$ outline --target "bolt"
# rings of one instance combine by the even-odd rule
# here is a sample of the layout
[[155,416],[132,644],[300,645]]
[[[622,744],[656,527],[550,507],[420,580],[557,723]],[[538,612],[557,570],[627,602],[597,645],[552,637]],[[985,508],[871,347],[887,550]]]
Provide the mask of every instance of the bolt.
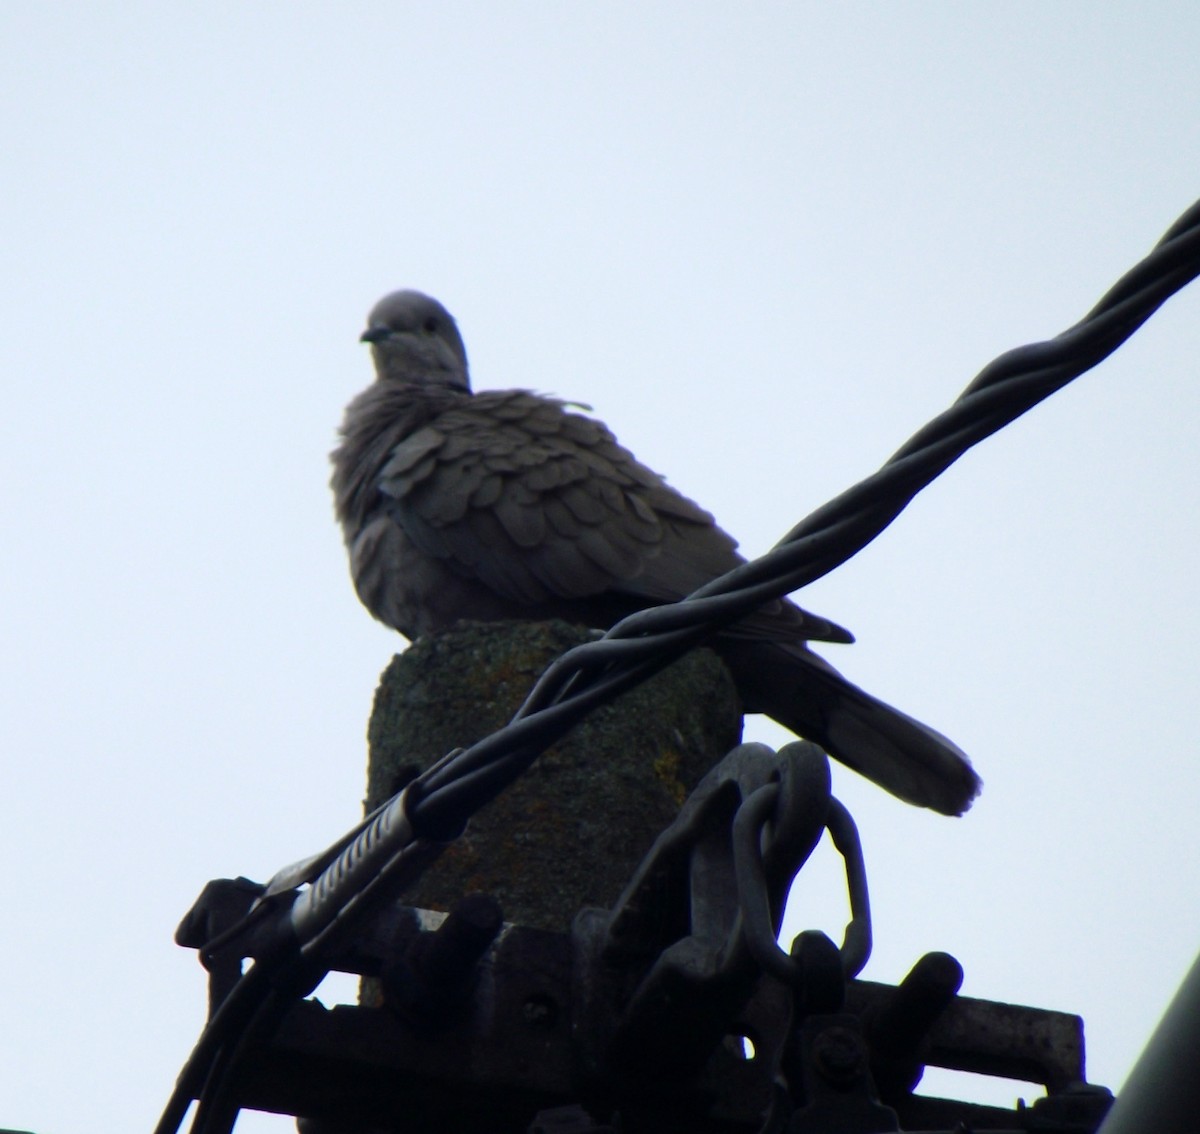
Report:
[[522,1006],[522,1013],[525,1023],[531,1027],[544,1029],[553,1027],[557,1021],[558,1007],[554,1000],[547,996],[538,993],[529,997]]
[[865,1051],[862,1039],[854,1030],[841,1026],[831,1026],[817,1035],[812,1044],[812,1057],[815,1068],[821,1076],[835,1086],[845,1088],[851,1086],[861,1076],[865,1063]]

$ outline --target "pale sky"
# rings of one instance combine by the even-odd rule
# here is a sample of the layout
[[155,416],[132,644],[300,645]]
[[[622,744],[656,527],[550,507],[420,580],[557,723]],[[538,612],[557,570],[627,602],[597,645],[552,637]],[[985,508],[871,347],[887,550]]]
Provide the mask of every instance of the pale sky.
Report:
[[[13,2],[0,6],[0,151],[4,189],[0,350],[9,392],[0,430],[4,536],[0,718],[7,750],[1,843],[9,881],[0,935],[0,1125],[51,1134],[151,1128],[204,1021],[205,977],[193,954],[172,945],[173,928],[210,877],[259,877],[324,846],[356,821],[364,786],[364,731],[376,677],[403,640],[372,621],[353,595],[329,501],[327,457],[343,405],[371,376],[358,332],[380,294],[407,285],[436,294],[459,318],[478,388],[525,386],[589,403],[636,454],[713,512],[754,556],[815,507],[872,471],[998,353],[1073,324],[1200,194],[1200,10],[1194,3],[754,4],[73,4]],[[1200,295],[1194,285],[1163,308],[1119,353],[952,468],[865,552],[798,598],[859,636],[825,653],[853,680],[956,739],[984,777],[984,795],[962,821],[911,810],[840,769],[834,787],[859,821],[872,889],[877,947],[864,977],[895,982],[927,950],[951,951],[966,969],[965,994],[1082,1013],[1092,1081],[1117,1089],[1200,945],[1195,702]],[[827,857],[805,879],[788,926],[841,934],[841,900]],[[1036,1089],[937,1080],[928,1089],[1006,1102]],[[246,1115],[239,1131],[286,1131],[291,1120]],[[748,734],[778,745],[786,735],[756,724]]]

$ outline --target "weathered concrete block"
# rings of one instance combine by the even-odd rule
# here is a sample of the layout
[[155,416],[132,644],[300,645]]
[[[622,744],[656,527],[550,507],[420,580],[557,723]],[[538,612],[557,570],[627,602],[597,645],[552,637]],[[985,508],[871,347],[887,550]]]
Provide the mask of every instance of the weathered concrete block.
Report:
[[[468,829],[403,899],[410,904],[444,910],[466,892],[485,892],[497,897],[509,922],[564,932],[581,906],[611,906],[646,851],[702,775],[741,739],[741,708],[729,673],[713,652],[701,648],[599,710],[539,757],[525,775],[473,818]],[[419,770],[456,747],[467,746],[506,724],[549,663],[570,647],[589,640],[590,631],[561,622],[462,623],[446,633],[422,639],[394,659],[380,679],[369,729],[368,810],[389,797]]]

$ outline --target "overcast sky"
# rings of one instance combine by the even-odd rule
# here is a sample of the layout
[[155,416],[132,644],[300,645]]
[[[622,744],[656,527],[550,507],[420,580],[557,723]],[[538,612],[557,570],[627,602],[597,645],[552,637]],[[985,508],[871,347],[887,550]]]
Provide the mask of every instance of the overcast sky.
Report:
[[[438,295],[459,318],[478,387],[527,386],[590,403],[640,457],[712,510],[753,556],[815,507],[873,470],[999,352],[1073,324],[1200,193],[1200,9],[1194,3],[800,4],[69,4],[9,2],[0,7],[0,161],[3,171],[0,361],[7,391],[0,427],[3,526],[0,718],[6,748],[1,841],[8,880],[0,937],[0,1125],[54,1134],[150,1129],[204,1020],[204,974],[171,933],[207,878],[258,877],[325,845],[356,821],[364,787],[365,725],[376,678],[402,640],[371,621],[352,593],[327,491],[327,456],[343,406],[371,373],[357,335],[382,292],[411,285]],[[840,769],[834,786],[857,817],[867,853],[878,943],[865,977],[894,982],[928,949],[959,957],[967,994],[1082,1013],[1087,1023],[1090,1079],[1117,1089],[1200,945],[1195,704],[1200,294],[1194,287],[1170,302],[1115,356],[954,466],[866,551],[800,597],[859,636],[826,654],[851,678],[953,737],[973,756],[986,790],[962,821],[911,810]],[[788,925],[841,933],[842,901],[827,857],[814,867]],[[285,1131],[290,1120],[248,1115],[239,1131]]]

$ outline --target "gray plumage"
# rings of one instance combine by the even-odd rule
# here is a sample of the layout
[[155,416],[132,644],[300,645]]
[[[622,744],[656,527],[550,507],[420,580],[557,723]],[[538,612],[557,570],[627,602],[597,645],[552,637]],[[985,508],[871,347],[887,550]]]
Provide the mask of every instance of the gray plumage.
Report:
[[[453,318],[437,301],[416,291],[400,291],[384,297],[371,312],[362,339],[371,345],[378,379],[348,405],[335,452],[332,485],[357,593],[372,615],[410,639],[446,628],[460,619],[552,618],[605,628],[633,610],[681,598],[742,562],[734,542],[705,511],[635,459],[601,422],[572,410],[581,407],[523,390],[471,392],[465,347]],[[949,814],[963,813],[979,790],[979,781],[963,753],[942,735],[861,691],[805,647],[805,641],[851,642],[847,630],[778,599],[723,633],[714,642],[734,677],[748,711],[765,713],[904,800]]]

